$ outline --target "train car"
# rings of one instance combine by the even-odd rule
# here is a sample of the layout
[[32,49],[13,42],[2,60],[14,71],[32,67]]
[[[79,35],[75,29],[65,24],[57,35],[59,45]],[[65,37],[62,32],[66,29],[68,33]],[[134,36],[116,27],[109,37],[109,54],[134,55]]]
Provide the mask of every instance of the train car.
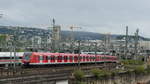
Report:
[[0,52],[0,67],[6,66],[4,67],[6,67],[13,64],[14,63],[22,64],[22,59],[24,52],[16,52],[16,56],[14,59],[15,53],[13,52]]
[[83,63],[88,63],[103,62],[117,62],[117,57],[115,56],[103,55],[99,55],[83,54],[76,54],[60,53],[50,53],[34,52],[26,52],[28,53],[24,53],[22,60],[22,63],[25,65],[40,65],[55,64],[71,64],[80,63],[78,62]]

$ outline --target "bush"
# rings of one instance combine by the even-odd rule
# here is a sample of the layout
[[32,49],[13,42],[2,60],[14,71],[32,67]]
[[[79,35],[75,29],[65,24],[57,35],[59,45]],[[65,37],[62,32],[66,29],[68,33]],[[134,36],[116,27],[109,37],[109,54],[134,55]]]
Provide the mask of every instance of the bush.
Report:
[[149,75],[150,72],[150,65],[147,65],[147,68],[145,70]]
[[96,77],[95,78],[99,79],[97,78],[101,78],[99,77],[103,74],[101,73],[102,71],[98,69],[93,69],[91,70],[92,74]]
[[145,71],[145,70],[144,66],[138,66],[134,69],[135,73],[137,73],[138,74],[146,72]]
[[110,72],[98,69],[92,69],[91,71],[92,73],[95,77],[96,78],[98,79],[99,78],[103,76],[110,76],[112,74]]
[[80,70],[78,70],[74,72],[74,76],[76,80],[81,81],[84,77],[84,72]]

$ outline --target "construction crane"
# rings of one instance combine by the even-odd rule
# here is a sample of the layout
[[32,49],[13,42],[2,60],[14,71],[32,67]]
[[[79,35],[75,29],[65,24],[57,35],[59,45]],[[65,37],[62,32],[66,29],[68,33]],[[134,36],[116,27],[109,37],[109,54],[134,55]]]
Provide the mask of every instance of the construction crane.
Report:
[[70,49],[73,54],[74,51],[74,45],[73,47],[74,43],[74,38],[75,40],[74,33],[74,29],[79,29],[77,28],[81,29],[81,27],[77,27],[72,25],[71,27],[70,25],[71,33],[71,41],[70,39],[71,43],[70,48],[72,49]]
[[61,31],[61,26],[60,25],[56,25],[55,23],[55,19],[53,19],[52,22],[52,27],[47,27],[52,29],[51,33],[53,33],[49,36],[51,36],[51,40],[52,44],[51,42],[51,48],[53,52],[59,52],[60,50],[60,46],[61,34],[60,35]]
[[71,33],[71,37],[73,41],[74,39],[74,29],[78,29],[77,28],[81,29],[81,27],[77,27],[72,25],[71,27],[70,25],[70,28],[72,32]]

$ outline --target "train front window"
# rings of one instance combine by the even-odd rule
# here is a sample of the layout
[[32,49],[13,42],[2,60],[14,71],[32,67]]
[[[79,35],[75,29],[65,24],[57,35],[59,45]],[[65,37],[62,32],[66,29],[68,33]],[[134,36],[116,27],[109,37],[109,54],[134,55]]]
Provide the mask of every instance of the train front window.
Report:
[[30,60],[31,53],[24,53],[24,59],[26,60]]

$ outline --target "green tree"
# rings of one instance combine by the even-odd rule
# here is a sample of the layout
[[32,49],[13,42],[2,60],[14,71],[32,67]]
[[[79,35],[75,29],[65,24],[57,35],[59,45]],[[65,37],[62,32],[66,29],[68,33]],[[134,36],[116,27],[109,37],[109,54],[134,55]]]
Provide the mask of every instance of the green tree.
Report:
[[7,43],[6,38],[7,40],[7,35],[3,34],[1,34],[0,37],[0,46],[2,49],[6,48]]

